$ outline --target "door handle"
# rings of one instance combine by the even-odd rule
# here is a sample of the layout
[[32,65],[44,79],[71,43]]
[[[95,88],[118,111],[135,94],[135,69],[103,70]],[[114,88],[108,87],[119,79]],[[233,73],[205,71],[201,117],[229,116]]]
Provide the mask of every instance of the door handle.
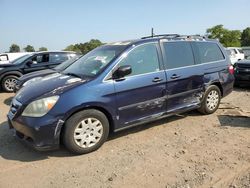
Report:
[[154,82],[159,82],[163,80],[164,79],[158,78],[160,77],[156,77],[151,81]]
[[171,76],[171,79],[175,79],[180,78],[180,75],[174,74]]

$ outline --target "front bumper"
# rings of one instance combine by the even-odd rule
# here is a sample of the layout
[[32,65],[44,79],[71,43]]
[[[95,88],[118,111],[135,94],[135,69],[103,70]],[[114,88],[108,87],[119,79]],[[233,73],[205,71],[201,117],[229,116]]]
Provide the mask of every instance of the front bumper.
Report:
[[48,114],[42,117],[38,118],[26,117],[20,116],[13,114],[11,110],[7,116],[10,129],[14,129],[15,136],[23,142],[28,145],[35,149],[40,151],[51,150],[59,148],[60,142],[60,136],[61,128],[64,122],[63,121],[52,116]]

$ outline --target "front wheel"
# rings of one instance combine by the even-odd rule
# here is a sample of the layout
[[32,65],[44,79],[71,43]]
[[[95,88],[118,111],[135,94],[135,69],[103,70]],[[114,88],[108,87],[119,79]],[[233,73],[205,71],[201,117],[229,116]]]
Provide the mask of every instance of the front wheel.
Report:
[[214,85],[210,85],[212,86],[209,86],[205,93],[201,103],[201,107],[197,110],[203,114],[211,114],[215,112],[218,108],[220,103],[221,97],[221,93],[220,89],[216,86]]
[[63,140],[64,144],[68,150],[74,153],[79,154],[84,154],[97,150],[106,140],[108,136],[109,132],[109,122],[106,116],[101,112],[97,110],[91,109],[87,110],[85,110],[77,113],[68,119],[65,125],[64,133],[63,136]]
[[14,90],[15,84],[17,83],[18,79],[18,77],[13,75],[8,75],[10,76],[7,76],[2,79],[2,84],[1,82],[2,88],[3,90],[7,92],[13,92]]

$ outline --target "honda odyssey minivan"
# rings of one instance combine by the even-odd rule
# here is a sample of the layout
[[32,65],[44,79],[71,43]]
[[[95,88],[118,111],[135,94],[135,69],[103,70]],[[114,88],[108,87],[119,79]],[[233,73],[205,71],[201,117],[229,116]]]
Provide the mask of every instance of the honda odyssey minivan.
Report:
[[9,127],[14,129],[18,138],[39,150],[57,149],[61,142],[73,153],[82,154],[96,150],[105,142],[110,132],[116,132],[130,127],[191,110],[197,109],[203,114],[210,114],[215,112],[220,104],[220,100],[232,91],[234,79],[233,73],[234,69],[230,64],[230,60],[225,50],[217,40],[213,40],[198,36],[163,35],[142,38],[137,40],[113,43],[104,45],[93,50],[79,59],[60,73],[55,73],[48,76],[19,90],[12,102],[8,116]]

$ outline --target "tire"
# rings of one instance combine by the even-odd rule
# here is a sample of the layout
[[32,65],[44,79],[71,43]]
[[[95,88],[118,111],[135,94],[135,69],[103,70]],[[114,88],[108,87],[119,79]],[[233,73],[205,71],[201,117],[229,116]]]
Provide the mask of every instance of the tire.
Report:
[[221,97],[221,93],[220,89],[216,86],[214,85],[212,85],[208,87],[205,93],[201,103],[201,107],[198,110],[200,113],[205,114],[205,115],[214,113],[218,108],[220,103]]
[[109,122],[106,116],[101,112],[97,110],[91,109],[87,110],[85,110],[77,113],[72,116],[66,121],[63,136],[63,142],[66,148],[71,152],[77,154],[84,154],[89,153],[96,150],[102,146],[102,145],[106,140],[109,134]]
[[13,75],[9,75],[5,77],[2,79],[1,85],[2,89],[6,92],[14,92],[14,88],[16,81],[17,83],[18,77]]

